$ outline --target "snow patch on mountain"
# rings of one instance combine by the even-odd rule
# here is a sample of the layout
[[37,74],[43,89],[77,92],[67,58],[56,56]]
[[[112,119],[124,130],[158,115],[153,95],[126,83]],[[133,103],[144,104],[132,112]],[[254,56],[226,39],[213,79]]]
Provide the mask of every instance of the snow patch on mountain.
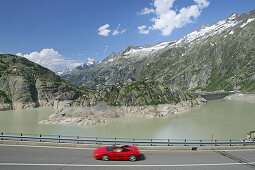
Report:
[[97,63],[94,59],[90,58],[88,58],[88,62],[84,63],[85,64],[80,65],[73,69],[67,69],[63,71],[57,72],[58,75],[62,76],[71,72],[74,70],[88,70],[93,68]]
[[72,71],[72,69],[65,69],[65,70],[57,72],[55,73],[60,76],[61,76],[68,72]]
[[215,24],[208,26],[206,26],[202,28],[199,30],[194,31],[189,34],[188,35],[183,37],[176,41],[177,42],[171,45],[173,46],[180,46],[184,44],[189,43],[198,38],[206,38],[214,35],[219,34],[225,30],[238,24],[241,21],[237,21],[238,14],[235,13],[228,18],[220,21]]
[[[113,53],[106,58],[103,62],[108,63],[108,62],[112,62],[120,58],[144,57],[152,54],[161,50],[165,48],[172,48],[176,47],[181,46],[188,43],[192,44],[194,40],[199,39],[205,39],[211,36],[213,36],[221,33],[226,30],[235,26],[243,21],[237,13],[233,13],[230,17],[220,21],[212,25],[204,25],[198,30],[196,30],[181,38],[175,41],[163,42],[157,44],[144,46],[129,46],[124,50],[118,53]],[[247,24],[255,20],[255,18],[251,18],[253,19],[248,19],[247,22],[242,25],[243,27]],[[229,35],[234,34],[234,30],[230,30]],[[212,46],[216,44],[211,44]],[[225,37],[227,36],[226,34]]]
[[85,64],[89,66],[90,65],[92,65],[96,63],[95,60],[96,59],[88,58],[88,62],[86,63]]
[[230,35],[234,34],[234,31],[232,29],[230,33],[229,32]]
[[106,62],[113,62],[114,60],[115,59],[110,59]]
[[248,24],[253,21],[255,20],[255,18],[250,18],[252,19],[248,19],[246,23],[243,24],[239,27],[243,28]]
[[163,42],[159,43],[155,45],[147,46],[143,46],[132,48],[128,51],[123,54],[126,56],[134,55],[141,54],[139,55],[144,54],[153,53],[158,51],[164,48],[170,44],[170,42]]

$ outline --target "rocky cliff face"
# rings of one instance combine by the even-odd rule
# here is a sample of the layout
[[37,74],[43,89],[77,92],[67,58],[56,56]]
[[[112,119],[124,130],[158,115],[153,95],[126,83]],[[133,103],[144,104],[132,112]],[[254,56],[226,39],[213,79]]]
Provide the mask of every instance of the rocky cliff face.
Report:
[[235,13],[228,18],[211,25],[203,25],[200,30],[194,31],[178,40],[171,42],[164,42],[149,46],[138,47],[130,46],[118,53],[113,53],[102,62],[91,69],[79,71],[71,72],[63,76],[67,80],[76,84],[91,88],[96,88],[99,84],[110,85],[118,83],[123,84],[130,78],[134,78],[137,80],[141,80],[145,78],[158,81],[185,90],[193,91],[198,90],[208,91],[221,90],[228,90],[255,91],[255,26],[255,11],[249,12],[251,13],[239,15]]
[[146,79],[145,80],[134,82],[126,83],[126,84],[104,89],[99,91],[93,91],[89,93],[84,94],[76,100],[73,101],[72,106],[77,107],[82,106],[84,107],[89,106],[93,106],[103,101],[107,103],[108,105],[113,106],[142,106],[147,105],[170,104],[176,104],[182,101],[186,101],[195,99],[199,97],[199,96],[192,93],[185,93],[173,88],[168,86],[163,83]]
[[54,100],[70,100],[78,98],[82,94],[81,90],[77,87],[65,82],[62,78],[58,76],[53,72],[41,66],[30,61],[25,58],[13,55],[4,54],[0,54],[0,110],[17,109],[24,109],[38,107],[38,106],[53,105]]
[[87,93],[70,103],[59,103],[58,112],[53,114],[46,120],[41,121],[40,123],[47,124],[58,124],[67,123],[76,124],[82,126],[90,126],[107,123],[113,121],[117,118],[124,117],[137,117],[148,118],[163,117],[165,118],[175,114],[182,113],[189,110],[193,107],[197,106],[206,101],[197,95],[190,93],[185,93],[173,88],[167,86],[162,83],[149,80],[142,80],[144,81],[132,82],[120,86]]
[[110,86],[107,88],[100,90],[89,90],[80,88],[65,81],[53,72],[22,57],[6,54],[0,54],[0,110],[17,109],[26,109],[41,106],[52,106],[60,103],[58,101],[70,100],[70,106],[75,107],[85,107],[94,106],[104,101],[108,105],[113,107],[116,106],[139,106],[165,104],[176,104],[182,101],[190,101],[199,97],[200,96],[189,93],[184,93],[163,83],[147,79],[140,81],[127,83],[117,86]]

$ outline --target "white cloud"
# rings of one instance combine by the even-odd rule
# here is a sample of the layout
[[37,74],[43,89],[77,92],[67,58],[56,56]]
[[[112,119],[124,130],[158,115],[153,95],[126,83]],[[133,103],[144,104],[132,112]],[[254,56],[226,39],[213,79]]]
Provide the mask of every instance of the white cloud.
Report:
[[125,33],[126,31],[126,29],[123,29],[119,23],[117,27],[113,32],[112,35],[116,35]]
[[153,7],[154,5],[154,14],[155,16],[150,20],[154,23],[151,27],[150,25],[147,30],[144,29],[148,26],[144,25],[140,26],[139,33],[143,34],[146,33],[148,34],[150,30],[160,30],[162,34],[162,35],[166,36],[171,34],[174,29],[183,27],[185,25],[192,22],[199,17],[202,11],[202,9],[208,7],[210,3],[206,0],[194,0],[194,4],[190,6],[181,8],[178,12],[178,10],[174,10],[173,7],[175,0],[154,0]]
[[112,31],[112,34],[113,36],[125,33],[126,31],[126,29],[123,29],[119,23],[115,30],[113,30],[113,32],[110,28],[110,25],[108,24],[106,24],[104,25],[100,27],[99,27],[97,31],[98,31],[98,35],[105,36],[109,36],[111,32]]
[[154,9],[150,8],[150,9],[145,7],[139,14],[142,15],[146,15],[152,13],[156,12],[155,11]]
[[114,30],[112,34],[113,35],[118,35],[119,34],[119,30]]
[[125,33],[127,31],[124,29],[120,30],[116,29],[118,30],[114,30],[112,34],[112,35],[116,35]]
[[149,34],[150,31],[148,27],[148,30],[146,25],[140,25],[142,26],[138,26],[138,32],[141,34]]
[[205,8],[209,6],[210,2],[206,0],[194,0],[199,6],[201,8]]
[[29,54],[26,54],[22,55],[22,53],[18,53],[15,55],[21,56],[26,58],[51,70],[55,72],[60,71],[62,71],[68,68],[69,69],[71,69],[76,67],[79,65],[83,64],[82,62],[75,60],[67,60],[63,58],[64,57],[52,48],[45,48],[47,49],[43,49],[39,52],[35,51]]
[[99,27],[97,31],[98,31],[98,35],[104,36],[108,36],[111,31],[110,29],[107,29],[111,26],[108,24],[106,24],[104,25],[100,27]]

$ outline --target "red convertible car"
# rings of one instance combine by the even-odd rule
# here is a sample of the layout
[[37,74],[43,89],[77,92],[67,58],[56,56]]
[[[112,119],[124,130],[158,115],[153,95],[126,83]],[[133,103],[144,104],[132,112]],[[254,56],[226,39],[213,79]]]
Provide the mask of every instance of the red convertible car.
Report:
[[94,151],[94,155],[95,159],[101,159],[105,161],[110,160],[126,160],[135,161],[139,159],[140,155],[138,148],[134,146],[130,146],[126,145],[124,146],[118,147],[114,145],[112,146],[106,147],[102,147],[97,149]]

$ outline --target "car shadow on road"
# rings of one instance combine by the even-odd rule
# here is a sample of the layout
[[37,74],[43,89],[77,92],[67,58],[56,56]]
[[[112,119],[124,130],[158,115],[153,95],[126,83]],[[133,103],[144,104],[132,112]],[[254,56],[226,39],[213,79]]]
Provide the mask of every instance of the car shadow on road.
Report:
[[136,161],[142,161],[146,159],[146,158],[144,154],[140,154],[140,158]]

